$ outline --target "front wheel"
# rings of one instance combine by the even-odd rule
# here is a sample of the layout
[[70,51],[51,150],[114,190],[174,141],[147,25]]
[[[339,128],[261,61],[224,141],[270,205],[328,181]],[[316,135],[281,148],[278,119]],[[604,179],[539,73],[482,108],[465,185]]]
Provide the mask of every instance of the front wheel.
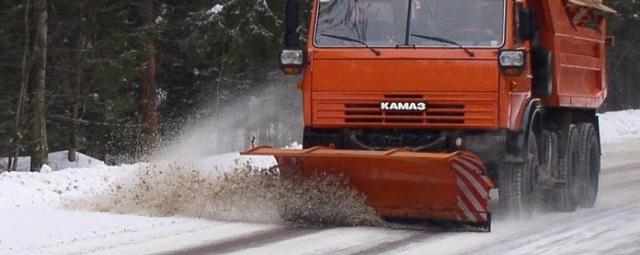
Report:
[[506,214],[518,217],[526,217],[530,215],[535,206],[534,178],[534,173],[537,172],[539,165],[539,158],[537,146],[537,141],[534,133],[530,132],[528,137],[527,156],[523,163],[505,164],[499,172],[499,204]]

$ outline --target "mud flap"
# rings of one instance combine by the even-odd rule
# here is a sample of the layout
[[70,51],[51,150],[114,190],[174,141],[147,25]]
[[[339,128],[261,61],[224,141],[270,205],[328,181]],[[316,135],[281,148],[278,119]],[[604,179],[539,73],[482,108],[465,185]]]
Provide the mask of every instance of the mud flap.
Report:
[[469,152],[439,153],[429,153],[413,152],[402,149],[382,151],[339,150],[323,147],[317,147],[301,150],[278,149],[262,146],[245,151],[241,155],[253,155],[274,156],[278,163],[282,176],[296,175],[306,177],[318,176],[318,174],[328,174],[344,177],[349,185],[360,191],[366,198],[367,203],[374,208],[381,217],[442,221],[452,221],[490,227],[491,212],[489,202],[489,192],[494,187],[488,177],[486,168],[477,156]]

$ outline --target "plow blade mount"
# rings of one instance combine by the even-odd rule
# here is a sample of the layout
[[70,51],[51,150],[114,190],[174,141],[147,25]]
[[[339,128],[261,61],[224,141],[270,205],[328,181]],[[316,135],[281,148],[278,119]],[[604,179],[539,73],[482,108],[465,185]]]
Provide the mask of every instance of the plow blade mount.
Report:
[[301,150],[275,149],[268,147],[257,147],[242,153],[244,155],[254,155],[275,156],[282,176],[298,175],[308,177],[323,173],[345,177],[349,185],[358,190],[366,197],[367,203],[375,209],[380,216],[388,218],[401,218],[469,223],[490,224],[489,192],[493,185],[487,176],[486,168],[479,158],[470,152],[438,153],[421,153],[400,149],[384,151],[340,150],[323,147],[317,147]]

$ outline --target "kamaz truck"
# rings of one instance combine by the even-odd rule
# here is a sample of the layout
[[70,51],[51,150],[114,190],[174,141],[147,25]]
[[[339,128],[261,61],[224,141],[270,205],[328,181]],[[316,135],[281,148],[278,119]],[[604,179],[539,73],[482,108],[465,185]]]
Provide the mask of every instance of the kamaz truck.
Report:
[[449,221],[478,225],[489,231],[491,220],[490,195],[495,187],[499,205],[507,213],[523,216],[541,206],[559,211],[572,212],[578,207],[593,207],[597,197],[600,169],[599,119],[596,113],[607,97],[606,50],[614,41],[606,33],[607,18],[614,10],[595,0],[315,0],[305,44],[300,35],[300,2],[289,0],[287,4],[285,44],[279,58],[285,74],[302,74],[298,87],[303,93],[304,130],[303,150],[288,150],[257,146],[243,153],[249,155],[272,155],[277,159],[282,176],[315,176],[319,172],[343,176],[349,185],[363,194],[367,202],[382,218]]

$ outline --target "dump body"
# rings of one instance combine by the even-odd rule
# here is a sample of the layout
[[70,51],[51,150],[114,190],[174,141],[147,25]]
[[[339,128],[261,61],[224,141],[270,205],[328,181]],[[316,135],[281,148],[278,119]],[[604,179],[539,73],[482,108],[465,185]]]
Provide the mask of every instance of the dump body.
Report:
[[[576,5],[568,6],[562,1],[544,0],[540,1],[531,1],[534,8],[547,11],[538,14],[536,18],[540,21],[541,44],[544,49],[553,53],[553,90],[551,95],[547,100],[548,106],[556,107],[597,109],[601,106],[607,95],[606,58],[606,26],[607,20],[603,13],[597,9]],[[594,2],[592,1],[575,1],[579,2]]]

